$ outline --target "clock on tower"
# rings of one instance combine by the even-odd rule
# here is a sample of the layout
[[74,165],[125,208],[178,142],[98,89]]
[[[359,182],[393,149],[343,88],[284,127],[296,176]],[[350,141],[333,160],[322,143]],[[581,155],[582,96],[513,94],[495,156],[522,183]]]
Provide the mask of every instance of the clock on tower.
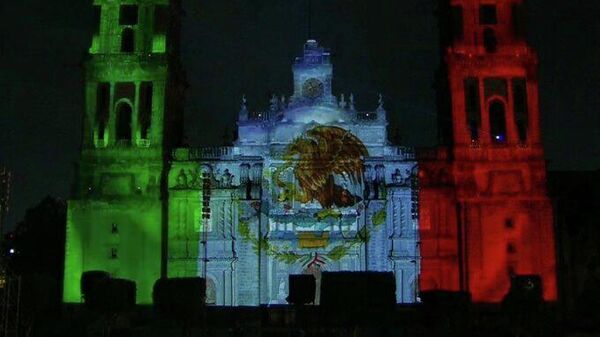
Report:
[[305,43],[303,56],[296,58],[293,68],[294,86],[294,93],[290,100],[290,108],[306,105],[324,105],[337,106],[337,99],[333,96],[331,85],[333,68],[330,59],[330,53],[319,45],[315,40],[309,40]]
[[315,78],[311,78],[307,80],[303,83],[302,90],[302,95],[306,98],[310,99],[314,99],[318,98],[322,96],[324,91],[324,87],[323,83],[319,80]]

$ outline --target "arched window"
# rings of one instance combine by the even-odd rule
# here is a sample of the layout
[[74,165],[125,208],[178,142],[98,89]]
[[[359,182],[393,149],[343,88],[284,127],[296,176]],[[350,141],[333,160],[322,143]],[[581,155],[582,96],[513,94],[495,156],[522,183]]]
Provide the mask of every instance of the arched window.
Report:
[[483,35],[483,39],[484,45],[486,52],[491,53],[495,53],[497,50],[497,40],[495,32],[492,28],[486,28],[484,31]]
[[498,99],[493,99],[489,104],[489,110],[490,130],[491,134],[492,142],[501,144],[506,142],[506,130],[505,107],[504,102]]
[[123,102],[118,105],[117,110],[117,140],[120,141],[127,140],[131,140],[132,130],[131,132],[132,114],[132,109],[131,105],[125,102]]
[[134,52],[135,47],[135,43],[134,30],[130,28],[126,28],[122,30],[121,43],[121,52],[126,53],[130,53]]

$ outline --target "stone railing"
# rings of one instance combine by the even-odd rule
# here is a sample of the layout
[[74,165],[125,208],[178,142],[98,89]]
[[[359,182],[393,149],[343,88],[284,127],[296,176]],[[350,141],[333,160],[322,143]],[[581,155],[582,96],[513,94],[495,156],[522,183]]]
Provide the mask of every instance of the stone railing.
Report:
[[400,157],[403,160],[414,160],[415,158],[415,154],[414,149],[410,147],[396,146],[390,146],[385,149],[385,155],[388,156]]
[[201,147],[199,148],[180,148],[172,150],[172,158],[177,161],[190,161],[206,159],[213,159],[232,158],[235,154],[235,147]]
[[256,123],[259,122],[266,122],[271,120],[273,116],[273,113],[269,111],[266,111],[262,112],[257,112],[252,114],[248,117],[248,121]]

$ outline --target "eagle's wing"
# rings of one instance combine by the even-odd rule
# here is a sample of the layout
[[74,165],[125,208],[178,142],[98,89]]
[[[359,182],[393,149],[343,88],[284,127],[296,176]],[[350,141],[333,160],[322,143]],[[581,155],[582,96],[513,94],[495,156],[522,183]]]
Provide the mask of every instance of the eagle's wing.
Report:
[[320,126],[314,128],[307,132],[310,139],[314,139],[317,144],[319,155],[318,161],[321,168],[322,174],[328,176],[334,174],[344,175],[350,179],[351,183],[356,184],[362,183],[363,169],[363,158],[368,155],[368,151],[360,139],[348,131],[342,128],[333,126]]
[[311,139],[302,138],[294,141],[293,146],[299,155],[297,164],[294,170],[294,174],[297,180],[299,185],[306,195],[309,200],[316,199],[322,192],[330,173],[319,168],[318,162],[320,161],[319,146],[315,140]]
[[339,127],[325,126],[318,126],[306,132],[306,137],[298,138],[290,145],[299,156],[294,172],[299,185],[310,200],[314,199],[319,200],[323,193],[329,193],[324,190],[328,183],[331,183],[332,175],[337,174],[346,176],[353,184],[362,183],[363,167],[363,157],[367,156],[368,152],[362,141],[348,131]]

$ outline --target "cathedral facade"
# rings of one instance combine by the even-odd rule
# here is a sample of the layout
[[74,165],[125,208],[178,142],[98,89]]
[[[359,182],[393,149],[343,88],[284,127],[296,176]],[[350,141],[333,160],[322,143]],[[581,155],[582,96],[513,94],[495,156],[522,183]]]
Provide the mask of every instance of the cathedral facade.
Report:
[[206,276],[210,303],[229,305],[247,305],[285,303],[288,292],[288,274],[314,273],[318,283],[321,271],[393,271],[396,277],[397,301],[410,303],[416,300],[419,264],[417,244],[418,230],[414,207],[415,194],[413,190],[417,168],[413,152],[409,149],[390,145],[386,138],[386,114],[382,102],[374,111],[360,112],[355,110],[352,96],[347,99],[333,96],[331,89],[333,70],[329,54],[312,39],[304,46],[304,53],[293,65],[294,93],[289,99],[273,97],[269,111],[250,114],[243,101],[238,119],[239,137],[233,147],[200,149],[178,148],[173,151],[169,180],[169,224],[168,277]]
[[[523,274],[542,275],[546,299],[555,300],[554,255],[541,259],[534,251],[552,248],[551,208],[544,189],[545,170],[539,132],[535,74],[535,56],[523,40],[515,44],[507,24],[521,0],[494,1],[480,8],[479,1],[453,0],[444,13],[452,13],[452,27],[463,32],[448,40],[446,83],[448,110],[441,104],[440,115],[449,112],[451,123],[439,127],[449,135],[442,147],[424,151],[393,145],[387,139],[386,111],[382,100],[370,111],[356,111],[354,97],[334,96],[331,89],[334,74],[329,52],[312,40],[307,40],[302,53],[292,64],[294,91],[290,97],[273,97],[268,111],[249,112],[244,97],[240,105],[237,140],[231,147],[197,148],[181,146],[182,124],[183,71],[179,59],[179,1],[157,0],[135,1],[94,0],[97,27],[86,63],[86,106],[83,122],[82,152],[68,209],[64,291],[64,302],[81,303],[80,281],[83,272],[101,270],[136,282],[138,303],[151,303],[153,282],[162,277],[205,277],[207,284],[207,303],[219,305],[252,305],[286,303],[289,274],[313,274],[318,285],[322,271],[386,271],[395,274],[397,303],[415,303],[421,290],[468,291],[479,302],[498,302],[507,291],[512,276]],[[490,51],[469,38],[475,33],[496,46]],[[488,20],[475,30],[468,19]]]

